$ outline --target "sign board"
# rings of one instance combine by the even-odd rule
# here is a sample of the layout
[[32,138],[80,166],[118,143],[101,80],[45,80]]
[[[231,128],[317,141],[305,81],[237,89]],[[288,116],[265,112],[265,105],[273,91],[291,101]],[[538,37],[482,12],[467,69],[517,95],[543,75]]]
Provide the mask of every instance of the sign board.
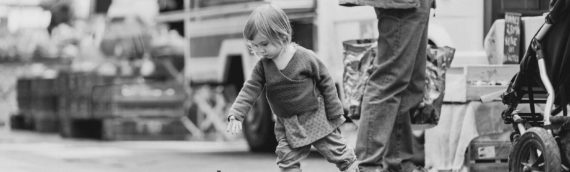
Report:
[[521,13],[513,13],[507,12],[505,15],[505,22],[504,45],[504,56],[505,58],[503,64],[518,64],[521,56]]

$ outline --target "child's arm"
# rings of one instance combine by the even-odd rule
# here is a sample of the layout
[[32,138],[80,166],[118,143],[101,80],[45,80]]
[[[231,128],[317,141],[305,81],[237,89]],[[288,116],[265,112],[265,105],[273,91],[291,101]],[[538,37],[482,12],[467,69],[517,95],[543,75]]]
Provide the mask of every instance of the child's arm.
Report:
[[314,58],[313,70],[315,74],[316,84],[317,87],[323,96],[325,104],[326,115],[328,119],[335,119],[341,117],[344,113],[343,107],[338,96],[334,81],[333,80],[324,64],[317,58]]
[[229,111],[228,118],[233,116],[239,121],[243,121],[244,117],[249,111],[263,90],[264,89],[265,79],[263,67],[261,60],[259,60],[253,70],[250,78],[245,82],[236,99],[231,107]]

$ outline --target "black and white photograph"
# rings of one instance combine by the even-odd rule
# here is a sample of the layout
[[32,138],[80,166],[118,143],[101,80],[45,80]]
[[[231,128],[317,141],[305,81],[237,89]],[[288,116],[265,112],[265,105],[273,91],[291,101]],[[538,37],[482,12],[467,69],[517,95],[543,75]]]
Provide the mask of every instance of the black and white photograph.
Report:
[[570,47],[570,1],[566,0],[0,0],[0,171],[5,172],[570,172]]

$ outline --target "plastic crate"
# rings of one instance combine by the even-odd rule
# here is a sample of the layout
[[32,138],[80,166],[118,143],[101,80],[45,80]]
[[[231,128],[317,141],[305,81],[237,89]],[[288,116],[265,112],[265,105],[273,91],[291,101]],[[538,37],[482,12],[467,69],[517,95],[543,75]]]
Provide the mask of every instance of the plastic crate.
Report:
[[179,117],[184,115],[184,109],[183,102],[124,102],[101,102],[97,103],[93,103],[92,110],[92,116],[95,118],[120,117],[164,117],[168,116],[175,117]]
[[43,113],[40,115],[37,116],[39,117],[34,118],[33,127],[34,131],[38,132],[47,133],[55,133],[59,131],[59,126],[60,128],[59,122],[60,120],[52,113]]
[[32,80],[30,79],[24,78],[20,78],[17,80],[16,87],[16,91],[17,95],[16,100],[17,100],[18,108],[21,110],[25,109],[29,109],[31,106],[32,95],[31,92],[31,84]]
[[79,119],[85,119],[92,118],[91,111],[91,99],[87,97],[80,97],[70,96],[68,97],[67,98],[67,114],[70,118]]
[[186,97],[185,93],[181,84],[174,82],[162,83],[159,82],[155,83],[119,84],[97,86],[93,88],[93,100],[97,102],[139,102],[143,103],[148,102],[174,102],[183,101]]
[[181,84],[173,83],[152,83],[148,84],[123,84],[94,87],[92,103],[92,113],[95,118],[120,117],[139,117],[166,116],[179,117],[184,115],[184,103],[186,96]]
[[31,99],[30,109],[34,111],[42,111],[57,112],[58,104],[58,97],[54,96],[46,96],[42,97],[38,97]]
[[128,84],[137,82],[135,77],[131,77],[109,76],[101,76],[93,74],[87,74],[89,75],[85,75],[81,78],[78,78],[79,84],[79,91],[78,89],[79,95],[91,97],[93,93],[93,89],[98,86],[112,85],[117,84]]
[[182,140],[186,139],[187,132],[180,120],[180,118],[170,118],[166,117],[164,118],[107,118],[102,120],[102,139],[107,140]]
[[36,98],[47,97],[56,95],[56,90],[55,79],[54,79],[35,78],[31,80],[30,88],[31,86],[31,97]]

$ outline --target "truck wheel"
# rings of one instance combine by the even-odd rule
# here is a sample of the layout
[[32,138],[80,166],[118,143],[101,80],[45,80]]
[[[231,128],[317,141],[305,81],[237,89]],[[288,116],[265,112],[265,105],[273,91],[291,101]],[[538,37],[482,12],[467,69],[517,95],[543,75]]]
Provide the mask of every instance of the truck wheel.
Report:
[[244,135],[250,148],[251,152],[274,152],[277,144],[274,132],[274,122],[272,118],[272,114],[269,106],[265,97],[265,91],[259,97],[249,114],[246,117],[244,121],[243,126]]

